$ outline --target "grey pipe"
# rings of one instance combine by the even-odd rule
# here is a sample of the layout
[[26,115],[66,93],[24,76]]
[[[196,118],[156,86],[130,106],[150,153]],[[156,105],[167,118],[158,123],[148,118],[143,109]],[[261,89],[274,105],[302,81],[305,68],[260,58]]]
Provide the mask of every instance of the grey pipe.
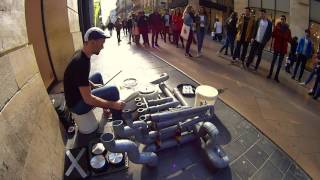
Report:
[[173,100],[173,98],[171,97],[167,97],[163,98],[154,100],[148,100],[147,102],[148,106],[154,106],[170,102],[174,101]]
[[164,104],[153,106],[147,108],[147,112],[149,113],[153,113],[166,110],[170,108],[172,108],[177,107],[180,103],[177,101],[172,101],[174,102],[169,102]]
[[195,134],[203,139],[206,144],[204,148],[204,150],[209,160],[214,167],[219,168],[224,168],[228,166],[229,162],[229,158],[220,146],[214,143],[215,139],[219,132],[217,128],[212,123],[208,122],[202,122],[195,124],[193,130]]
[[123,140],[125,139],[119,140],[114,140],[114,135],[110,133],[106,133],[101,135],[100,139],[103,144],[107,150],[111,152],[120,153],[127,152],[128,156],[128,157],[133,163],[140,164],[146,164],[150,166],[156,166],[158,163],[158,158],[156,154],[152,152],[142,152],[140,153],[137,145],[133,142],[129,140]]
[[166,140],[162,142],[158,145],[156,144],[152,144],[147,146],[142,150],[145,152],[158,152],[165,149],[173,147],[190,142],[195,140],[198,138],[194,135],[192,134],[188,134],[180,137],[179,140],[173,138],[173,139]]
[[209,140],[208,140],[204,149],[208,158],[208,159],[212,164],[215,168],[224,168],[228,166],[229,162],[230,161],[228,157],[224,151],[220,146],[213,143],[213,141]]
[[189,106],[188,103],[187,103],[178,89],[179,88],[174,88],[173,91],[174,96],[178,99],[182,106]]
[[159,87],[164,94],[168,97],[170,97],[174,99],[175,100],[176,100],[175,96],[174,96],[168,87],[163,83],[162,83],[158,85],[160,86]]
[[152,84],[159,84],[164,82],[168,80],[169,79],[169,75],[166,73],[162,73],[164,74],[161,74],[159,78],[155,80],[150,82]]
[[116,120],[112,122],[112,124],[115,136],[122,138],[128,138],[132,136],[134,136],[138,142],[142,143],[143,144],[149,144],[155,142],[159,132],[153,131],[148,132],[148,127],[145,121],[137,121],[133,122],[133,127],[125,126],[124,125],[122,120]]
[[167,121],[171,119],[174,119],[179,117],[183,117],[187,118],[192,117],[198,115],[202,115],[207,113],[208,110],[211,117],[212,115],[213,117],[213,105],[208,105],[204,106],[196,107],[188,109],[184,109],[174,112],[166,112],[158,113],[150,115],[151,117],[149,118],[153,121],[160,122]]
[[179,124],[162,129],[159,132],[159,138],[162,140],[169,138],[176,135],[177,132],[183,132],[193,130],[193,126],[198,123],[203,121],[207,121],[210,117],[206,116],[202,117],[198,117],[191,119],[188,120],[184,122],[179,123]]
[[172,119],[168,121],[161,122],[155,123],[157,129],[160,129],[158,130],[165,128],[176,124],[182,121],[186,120],[186,118],[182,117],[183,118],[178,118]]

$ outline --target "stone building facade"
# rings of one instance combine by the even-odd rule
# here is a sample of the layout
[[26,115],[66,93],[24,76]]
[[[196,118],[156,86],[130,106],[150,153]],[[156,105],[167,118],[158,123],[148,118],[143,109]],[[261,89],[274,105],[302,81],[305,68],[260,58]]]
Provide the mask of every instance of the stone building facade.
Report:
[[32,1],[18,0],[14,1],[10,0],[2,0],[0,6],[1,11],[0,20],[2,26],[0,30],[0,149],[0,179],[25,179],[29,180],[40,179],[63,179],[64,161],[64,145],[62,129],[60,126],[58,117],[48,96],[47,89],[53,81],[62,80],[64,71],[69,59],[76,49],[82,47],[82,38],[79,26],[77,0],[70,0],[66,1],[58,0],[50,0],[44,1],[36,0]]

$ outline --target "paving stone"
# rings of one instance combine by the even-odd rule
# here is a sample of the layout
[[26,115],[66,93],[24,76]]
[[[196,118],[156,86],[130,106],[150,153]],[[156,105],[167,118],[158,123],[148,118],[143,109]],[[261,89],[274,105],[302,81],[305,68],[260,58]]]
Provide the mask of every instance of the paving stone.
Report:
[[260,137],[255,134],[249,131],[248,132],[244,134],[239,138],[239,142],[247,149],[249,148],[257,142],[259,138]]
[[18,90],[18,86],[16,81],[15,79],[15,75],[10,63],[9,58],[8,56],[2,56],[4,57],[0,57],[0,82],[1,86],[0,87],[0,110],[2,109],[11,98]]
[[297,179],[289,172],[287,172],[284,177],[283,180],[299,180]]
[[237,158],[243,153],[244,153],[246,149],[239,141],[239,140],[232,142],[226,146],[225,145],[224,149],[230,160],[230,162],[234,161]]
[[288,171],[289,175],[290,174],[298,180],[307,180],[311,179],[299,166],[294,163],[290,166],[290,167]]
[[231,165],[231,168],[243,179],[249,179],[257,170],[246,158],[242,157],[241,158],[237,160],[234,164]]
[[266,161],[268,162],[264,164],[264,165],[252,178],[252,179],[257,180],[278,180],[282,179],[283,175],[270,161]]
[[257,146],[257,144],[253,146],[245,155],[245,156],[258,170],[262,165],[265,161],[266,161],[268,157],[267,153],[265,153],[262,149]]
[[274,165],[275,166],[280,169],[281,172],[284,173],[286,172],[292,163],[291,159],[289,159],[289,157],[283,152],[278,149],[279,150],[277,150],[271,155],[270,160]]
[[269,155],[271,155],[277,148],[277,146],[273,144],[270,140],[265,137],[262,137],[260,141],[257,144],[261,149]]

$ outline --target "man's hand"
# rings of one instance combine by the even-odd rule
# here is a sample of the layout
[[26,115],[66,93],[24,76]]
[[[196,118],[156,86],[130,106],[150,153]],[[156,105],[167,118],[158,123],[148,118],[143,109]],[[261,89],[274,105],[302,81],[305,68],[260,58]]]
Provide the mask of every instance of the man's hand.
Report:
[[122,110],[124,108],[125,104],[125,102],[118,100],[120,101],[110,101],[110,108],[113,109],[118,110]]

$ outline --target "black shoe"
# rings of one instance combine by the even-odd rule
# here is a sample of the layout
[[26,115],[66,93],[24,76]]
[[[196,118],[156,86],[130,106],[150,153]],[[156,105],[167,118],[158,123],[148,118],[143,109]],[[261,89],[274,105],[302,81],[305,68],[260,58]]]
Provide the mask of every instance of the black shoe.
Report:
[[271,77],[271,75],[269,75],[268,74],[267,79],[270,79]]
[[307,95],[314,96],[314,92],[311,91],[307,93],[309,94]]
[[185,53],[185,56],[188,57],[194,57],[189,53]]
[[316,100],[319,98],[314,96],[313,99]]
[[155,46],[158,47],[160,46],[156,43]]
[[292,76],[291,79],[295,79],[295,76]]
[[273,79],[278,83],[280,83],[279,79],[277,78]]

